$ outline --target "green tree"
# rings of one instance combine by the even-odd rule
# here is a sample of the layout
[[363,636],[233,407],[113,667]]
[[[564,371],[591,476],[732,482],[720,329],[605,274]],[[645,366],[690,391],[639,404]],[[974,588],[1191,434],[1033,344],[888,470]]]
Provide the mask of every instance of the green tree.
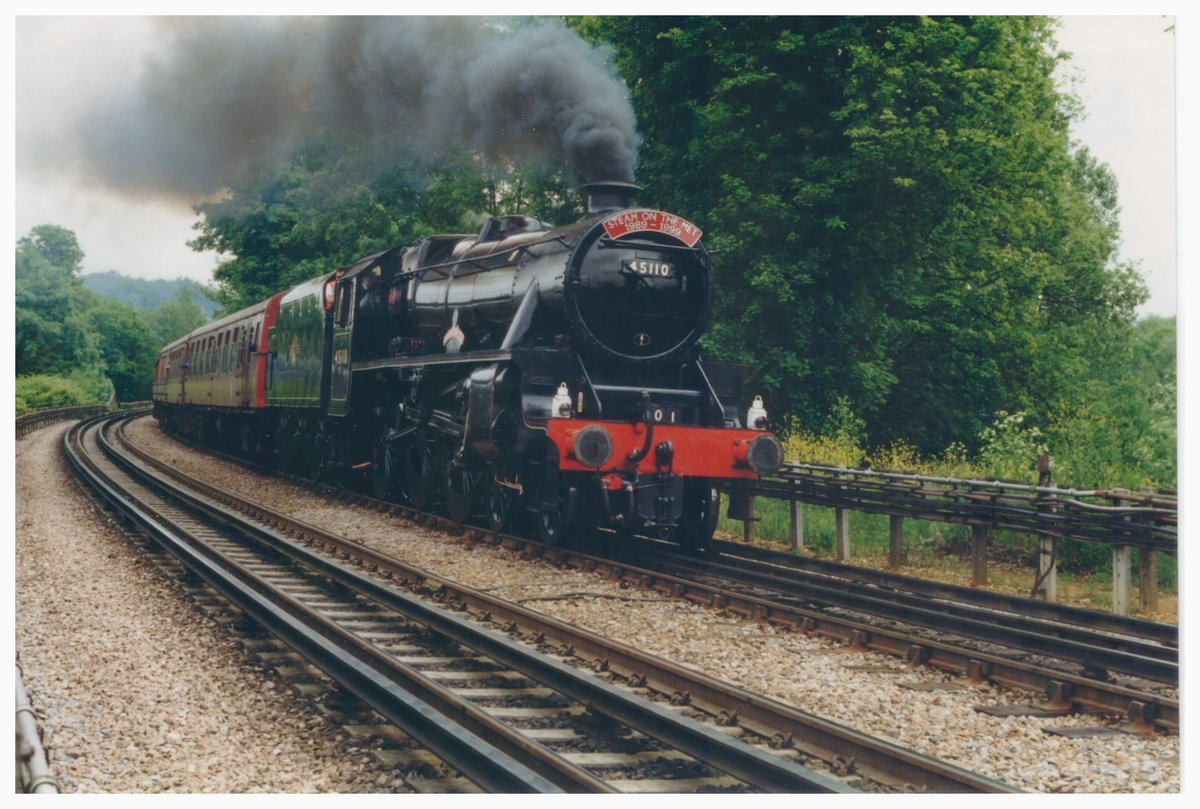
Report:
[[180,338],[206,323],[208,319],[187,288],[181,288],[177,293],[174,301],[166,303],[151,311],[149,318],[149,326],[156,345],[160,348]]
[[198,251],[212,250],[223,256],[214,274],[224,311],[230,312],[361,257],[434,234],[477,231],[486,215],[521,213],[554,221],[566,221],[580,214],[579,200],[563,177],[543,170],[485,167],[466,154],[447,158],[435,167],[358,165],[353,155],[336,157],[331,144],[309,146],[286,171],[277,176],[256,178],[220,202],[198,206],[200,235],[189,244]]
[[40,225],[18,241],[15,265],[15,298],[16,370],[18,376],[33,374],[65,374],[76,368],[96,364],[99,360],[95,337],[81,317],[90,295],[80,285],[78,275],[84,255],[73,232],[56,225]]
[[1029,410],[1044,419],[1051,404],[1086,371],[1089,339],[1117,342],[1130,330],[1133,307],[1144,295],[1131,271],[1112,265],[1117,236],[1112,175],[1070,144],[1068,128],[1074,101],[1056,88],[1052,74],[1059,59],[1049,18],[849,18],[843,17],[611,18],[578,21],[581,32],[614,43],[646,137],[638,178],[652,190],[647,198],[675,208],[705,229],[720,291],[709,345],[714,354],[759,368],[758,385],[779,410],[794,415],[798,426],[814,430],[843,396],[865,421],[873,444],[904,438],[935,451],[955,441],[973,445],[998,410]]
[[79,276],[84,255],[73,232],[56,225],[40,225],[18,241],[15,265],[15,303],[16,367],[22,399],[29,407],[50,406],[58,402],[79,403],[80,399],[104,400],[114,389],[119,398],[129,400],[149,398],[151,374],[160,344],[143,317],[133,307],[100,297],[83,288]]
[[105,372],[112,383],[115,393],[119,401],[134,401],[150,399],[152,374],[157,357],[159,345],[150,327],[140,313],[131,306],[106,299],[96,298],[86,313],[86,318],[93,331],[98,335],[98,345]]

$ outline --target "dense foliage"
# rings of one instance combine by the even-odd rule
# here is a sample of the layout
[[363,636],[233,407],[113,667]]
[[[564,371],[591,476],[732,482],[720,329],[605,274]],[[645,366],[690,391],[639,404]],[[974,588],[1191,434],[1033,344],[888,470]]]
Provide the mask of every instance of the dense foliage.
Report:
[[557,222],[573,220],[582,212],[563,178],[519,171],[485,171],[466,155],[447,160],[435,168],[398,165],[367,178],[351,157],[336,157],[328,147],[313,147],[298,157],[289,170],[276,177],[259,178],[247,188],[225,200],[198,206],[200,235],[190,243],[197,250],[216,250],[223,258],[214,274],[225,311],[233,311],[353,260],[399,244],[407,244],[436,233],[477,232],[485,216],[516,212]]
[[1117,353],[1130,340],[1134,309],[1145,295],[1135,271],[1114,265],[1117,237],[1115,184],[1111,174],[1068,140],[1073,104],[1053,83],[1057,54],[1047,18],[886,18],[803,17],[671,18],[613,17],[584,20],[580,29],[616,45],[646,139],[639,174],[650,201],[677,209],[706,229],[722,292],[710,346],[722,358],[744,361],[761,370],[760,387],[801,429],[821,430],[837,402],[849,401],[873,444],[905,439],[930,452],[959,441],[974,449],[998,410],[1033,412],[1043,419],[1064,395],[1074,398],[1096,356]]
[[159,348],[207,321],[186,290],[179,291],[176,300],[147,313],[125,303],[99,296],[85,288],[79,276],[84,254],[73,232],[56,225],[40,225],[18,241],[15,265],[16,388],[17,411],[102,402],[112,395],[125,402],[150,398],[152,372]]
[[[773,416],[811,461],[834,455],[878,466],[940,465],[1029,480],[1038,453],[1049,450],[1057,459],[1056,480],[1077,485],[1175,485],[1174,319],[1134,320],[1146,292],[1134,268],[1117,262],[1117,195],[1113,174],[1068,136],[1078,103],[1052,79],[1059,61],[1052,19],[1019,17],[592,17],[567,20],[585,38],[612,44],[615,64],[629,87],[644,139],[638,172],[644,204],[676,211],[705,229],[720,291],[707,353],[751,365]],[[310,143],[283,172],[249,179],[219,202],[202,205],[194,248],[221,255],[215,278],[227,312],[365,255],[438,232],[473,232],[487,214],[518,212],[561,224],[580,214],[575,178],[543,168],[485,165],[473,154],[380,168],[335,142]],[[45,234],[19,251],[18,373],[66,367],[103,367],[115,380],[134,372],[116,358],[117,341],[137,340],[79,297],[77,247]],[[163,326],[157,340],[182,327]]]

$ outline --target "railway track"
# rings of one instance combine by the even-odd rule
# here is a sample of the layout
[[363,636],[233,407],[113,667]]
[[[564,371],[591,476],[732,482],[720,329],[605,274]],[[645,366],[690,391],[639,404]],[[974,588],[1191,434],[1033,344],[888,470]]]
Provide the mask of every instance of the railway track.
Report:
[[821,559],[811,558],[749,544],[714,539],[709,550],[714,558],[748,561],[773,568],[783,568],[804,580],[827,581],[845,580],[889,591],[916,593],[930,600],[939,600],[1021,617],[1028,623],[1048,623],[1062,628],[1081,627],[1102,643],[1105,635],[1131,639],[1146,645],[1158,645],[1175,651],[1176,661],[1179,639],[1178,627],[1174,625],[1022,597],[1006,595],[978,588],[960,586]]
[[[338,488],[283,474],[290,479],[327,495],[403,514],[416,521],[459,532],[466,531],[473,541],[497,543],[581,569],[600,572],[614,579],[875,652],[879,652],[961,676],[1039,695],[1029,702],[1000,708],[980,708],[990,713],[1047,716],[1086,712],[1125,717],[1124,729],[1135,733],[1179,732],[1179,705],[1171,681],[1176,678],[1177,633],[1168,626],[926,582],[917,587],[915,579],[828,563],[816,567],[843,579],[862,579],[858,589],[874,597],[859,600],[859,612],[805,603],[805,598],[782,599],[759,587],[737,583],[740,574],[697,577],[693,571],[649,568],[637,554],[650,546],[659,554],[671,552],[669,543],[652,543],[601,556],[560,545],[552,548],[527,538],[496,533]],[[738,543],[714,542],[717,567],[732,556],[772,564],[772,576],[795,577],[806,562]],[[923,625],[897,625],[890,592],[911,588]],[[1059,626],[1087,635],[1064,655],[1060,654]],[[1024,621],[1025,629],[1006,632],[1001,622],[1015,619],[1026,608],[1034,622]],[[1106,665],[1131,668],[1150,679],[1113,677]],[[996,641],[1007,635],[1016,636],[1039,651],[1007,647]],[[971,605],[975,619],[959,620],[960,605],[947,606],[947,601]],[[1132,641],[1135,648],[1154,650],[1152,655],[1120,651]],[[863,610],[877,614],[890,623],[864,619]],[[675,553],[673,557],[694,568],[698,561]],[[968,641],[956,642],[948,635],[965,633]],[[260,471],[279,475],[277,471],[261,466]],[[243,459],[227,456],[236,463],[247,465]]]
[[[493,791],[734,791],[853,792],[850,782],[871,790],[1011,791],[1004,785],[809,716],[774,701],[739,690],[488,595],[451,583],[196,481],[170,482],[166,470],[151,471],[152,461],[121,448],[98,423],[68,432],[67,450],[72,462],[127,514],[220,593],[348,690],[428,747],[477,788]],[[542,652],[514,639],[515,634],[534,640]]]
[[1076,609],[1058,608],[1028,599],[1009,598],[979,591],[832,565],[808,564],[808,560],[743,544],[716,542],[706,559],[676,553],[674,546],[642,539],[630,551],[641,566],[705,582],[788,606],[841,610],[861,620],[887,619],[887,625],[906,624],[927,628],[941,636],[985,650],[1025,654],[1037,659],[1074,664],[1073,672],[1101,678],[1114,674],[1176,688],[1179,681],[1177,628],[1148,621],[1124,620]]

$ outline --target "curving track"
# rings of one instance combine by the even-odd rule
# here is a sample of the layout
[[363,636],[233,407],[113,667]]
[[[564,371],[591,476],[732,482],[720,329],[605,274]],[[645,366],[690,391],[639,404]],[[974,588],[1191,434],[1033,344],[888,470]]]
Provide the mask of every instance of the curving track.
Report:
[[[615,645],[483,594],[438,581],[442,601],[475,610],[476,619],[421,598],[307,547],[315,541],[429,591],[432,577],[305,526],[289,524],[286,531],[310,538],[308,543],[294,541],[269,523],[285,524],[287,519],[245,502],[239,507],[259,513],[257,519],[231,516],[227,496],[198,484],[186,495],[162,473],[145,472],[146,459],[131,459],[95,424],[69,432],[67,446],[73,463],[114,502],[211,585],[345,687],[419,739],[479,788],[497,791],[852,791],[819,763],[857,757],[875,789],[907,788],[1006,791],[1002,785],[850,732],[697,675],[685,682],[669,664]],[[484,617],[558,646],[558,655],[543,654],[479,622]],[[585,661],[616,675],[609,682],[567,663]],[[647,697],[657,692],[675,695],[676,707]],[[772,738],[781,746],[782,756],[761,743]],[[811,759],[818,770],[797,762]]]
[[[675,546],[642,537],[628,544],[584,543],[613,550],[603,557],[561,546],[550,548],[534,540],[492,532],[472,526],[466,529],[480,540],[502,543],[588,570],[601,570],[623,581],[878,652],[964,676],[1042,695],[1035,704],[1013,706],[1010,712],[1051,715],[1080,712],[1124,716],[1127,729],[1137,733],[1179,732],[1177,630],[1170,626],[1004,596],[841,565],[806,560],[737,543],[714,542],[710,559],[699,559],[674,552]],[[317,491],[401,512],[416,520],[457,530],[465,528],[443,518],[296,478]]]

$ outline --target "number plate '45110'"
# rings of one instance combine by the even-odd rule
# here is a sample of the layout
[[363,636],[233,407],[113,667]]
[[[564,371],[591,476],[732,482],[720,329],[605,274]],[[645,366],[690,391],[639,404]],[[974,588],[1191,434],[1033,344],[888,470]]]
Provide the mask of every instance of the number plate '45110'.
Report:
[[622,270],[644,277],[663,278],[673,278],[675,274],[675,269],[673,265],[667,262],[637,259],[626,259],[622,261]]

